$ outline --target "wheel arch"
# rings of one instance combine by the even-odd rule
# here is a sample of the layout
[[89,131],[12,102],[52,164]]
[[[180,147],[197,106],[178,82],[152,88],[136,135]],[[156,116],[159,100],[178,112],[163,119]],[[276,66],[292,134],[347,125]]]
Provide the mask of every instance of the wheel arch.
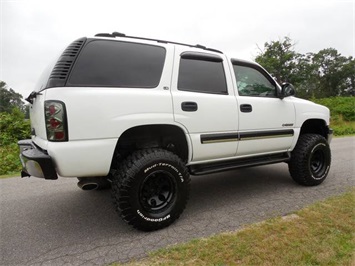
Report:
[[309,119],[305,121],[304,121],[301,127],[300,131],[300,135],[309,134],[317,134],[322,136],[326,139],[327,139],[329,130],[329,128],[327,125],[326,121],[325,121],[321,119]]
[[112,167],[115,162],[122,160],[135,150],[139,149],[158,148],[163,148],[177,154],[185,163],[188,162],[191,155],[191,144],[186,130],[176,125],[168,124],[152,124],[146,125],[133,126],[122,133],[117,142],[112,162]]

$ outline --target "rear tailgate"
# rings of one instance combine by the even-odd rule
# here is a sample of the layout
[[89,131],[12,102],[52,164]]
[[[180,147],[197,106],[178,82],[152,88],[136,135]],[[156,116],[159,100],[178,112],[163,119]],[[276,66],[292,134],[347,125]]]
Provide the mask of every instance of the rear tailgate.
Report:
[[45,90],[38,93],[37,93],[35,98],[33,98],[32,103],[30,106],[31,129],[32,140],[34,141],[36,145],[45,150],[46,150],[47,146],[47,135],[45,125],[44,105],[46,90]]

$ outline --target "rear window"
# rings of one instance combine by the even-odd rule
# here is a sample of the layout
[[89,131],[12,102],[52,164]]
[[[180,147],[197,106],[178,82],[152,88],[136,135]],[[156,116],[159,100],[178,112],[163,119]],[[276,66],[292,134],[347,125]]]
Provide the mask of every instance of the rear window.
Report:
[[93,40],[87,44],[81,52],[74,66],[66,86],[93,86],[116,87],[130,87],[153,88],[158,86],[161,77],[165,59],[166,50],[162,47],[135,43],[101,40]]
[[227,87],[225,75],[223,67],[222,59],[215,61],[210,61],[208,57],[199,59],[200,58],[193,59],[181,57],[180,63],[178,85],[179,90],[187,91],[204,93],[221,94],[227,94]]

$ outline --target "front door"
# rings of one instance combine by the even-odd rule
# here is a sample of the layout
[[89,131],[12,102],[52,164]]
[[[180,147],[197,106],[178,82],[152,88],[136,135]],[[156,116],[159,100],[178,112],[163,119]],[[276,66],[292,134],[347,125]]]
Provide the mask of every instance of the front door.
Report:
[[237,156],[260,155],[271,152],[275,153],[288,151],[292,144],[294,139],[295,112],[293,102],[288,98],[281,99],[277,97],[279,89],[275,82],[266,71],[256,64],[250,64],[243,62],[233,61],[233,67],[235,75],[238,92],[239,125],[238,129],[239,135],[239,144],[237,152]]

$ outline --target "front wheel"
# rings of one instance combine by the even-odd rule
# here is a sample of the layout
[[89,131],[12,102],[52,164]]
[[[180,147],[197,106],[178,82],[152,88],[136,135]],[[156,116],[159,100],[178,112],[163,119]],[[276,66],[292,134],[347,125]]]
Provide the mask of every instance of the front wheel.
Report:
[[148,231],[157,230],[165,227],[169,225],[179,218],[185,207],[189,196],[189,189],[190,177],[186,167],[179,157],[171,152],[161,149],[148,149],[136,151],[125,159],[125,161],[121,163],[112,180],[112,188],[113,200],[117,210],[126,222],[139,230]]
[[315,134],[305,134],[300,136],[296,146],[291,154],[291,159],[289,163],[289,169],[291,176],[293,180],[302,185],[309,186],[313,186],[321,184],[327,176],[330,168],[331,160],[331,154],[329,145],[323,136]]

